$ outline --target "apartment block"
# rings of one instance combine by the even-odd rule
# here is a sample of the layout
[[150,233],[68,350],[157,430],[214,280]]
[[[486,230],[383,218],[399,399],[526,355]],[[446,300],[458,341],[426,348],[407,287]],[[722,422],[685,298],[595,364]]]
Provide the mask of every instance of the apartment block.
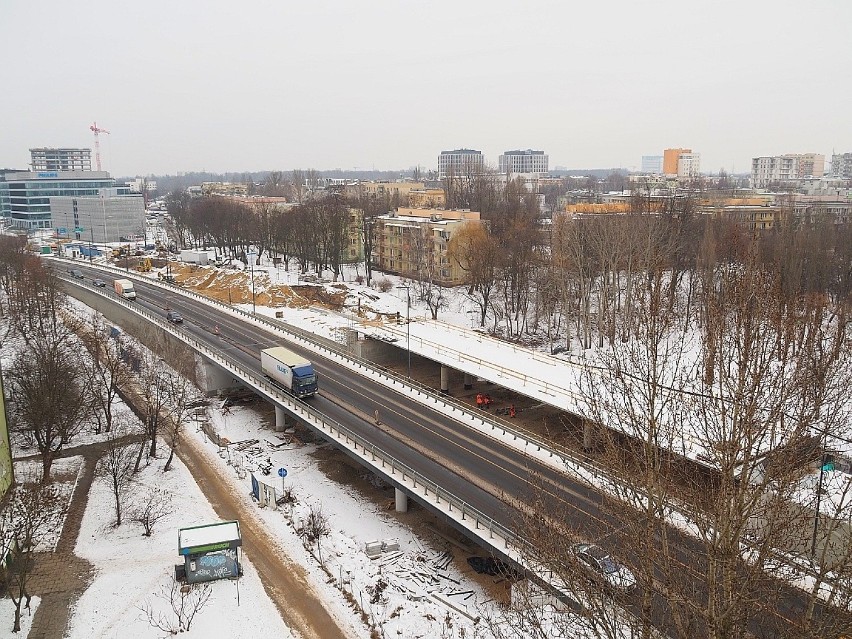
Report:
[[484,158],[481,151],[469,149],[455,149],[457,150],[442,151],[438,157],[438,179],[444,179],[449,176],[458,176],[475,175],[483,172],[484,166]]
[[371,260],[374,268],[419,280],[424,273],[431,273],[436,282],[446,286],[452,286],[464,283],[466,275],[447,255],[448,244],[453,234],[467,224],[482,224],[479,213],[465,210],[428,209],[401,207],[394,212],[375,218],[373,226],[374,240]]
[[811,177],[820,177],[824,174],[825,156],[820,154],[808,153],[804,154],[788,154],[777,156],[765,156],[752,158],[751,183],[753,188],[766,188],[769,184],[790,182]]
[[692,149],[676,148],[666,149],[665,148],[663,158],[663,173],[667,175],[678,175],[678,164],[681,154],[688,153],[692,153]]
[[499,170],[501,174],[512,173],[522,173],[526,174],[535,173],[548,173],[549,157],[543,151],[528,149],[526,150],[516,150],[506,151],[498,157]]
[[845,153],[841,154],[833,154],[831,164],[831,172],[833,176],[844,179],[852,180],[852,153]]

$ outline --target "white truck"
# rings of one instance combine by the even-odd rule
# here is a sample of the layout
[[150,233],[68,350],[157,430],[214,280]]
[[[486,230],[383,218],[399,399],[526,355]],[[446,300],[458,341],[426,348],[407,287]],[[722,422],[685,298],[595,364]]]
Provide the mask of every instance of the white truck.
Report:
[[132,300],[136,299],[136,292],[132,282],[128,279],[116,279],[114,282],[114,289],[117,294],[129,300]]
[[261,351],[261,370],[271,381],[299,398],[313,396],[318,390],[317,376],[310,361],[284,347],[273,347]]

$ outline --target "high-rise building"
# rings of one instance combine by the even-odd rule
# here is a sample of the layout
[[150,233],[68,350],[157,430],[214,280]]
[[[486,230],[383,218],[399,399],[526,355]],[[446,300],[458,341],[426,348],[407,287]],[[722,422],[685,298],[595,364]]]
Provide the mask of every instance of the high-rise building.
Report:
[[665,174],[674,176],[678,174],[678,162],[681,154],[688,153],[692,153],[691,149],[678,148],[664,149],[663,172]]
[[641,172],[648,174],[659,174],[663,173],[663,156],[655,155],[657,156],[642,156],[641,167]]
[[512,173],[548,173],[549,156],[542,151],[529,149],[525,150],[519,150],[505,151],[498,159],[499,171],[501,174]]
[[700,154],[689,152],[679,154],[677,166],[677,175],[678,179],[690,179],[699,177],[700,173]]
[[25,171],[3,173],[0,177],[0,214],[12,227],[29,231],[51,227],[50,198],[58,196],[69,196],[74,197],[97,196],[101,189],[115,187],[115,182],[107,172],[89,171]]
[[443,179],[449,176],[473,175],[482,173],[484,166],[484,159],[481,151],[469,149],[455,149],[457,150],[442,151],[438,157],[438,175],[439,179]]
[[31,170],[36,172],[41,171],[91,171],[91,149],[85,148],[53,148],[43,147],[30,149],[31,157]]
[[845,179],[852,179],[852,153],[845,153],[841,154],[833,154],[831,164],[831,172],[833,176]]
[[825,159],[824,155],[812,153],[804,154],[787,154],[779,156],[768,156],[756,157],[752,159],[751,181],[753,188],[763,188],[773,183],[784,183],[811,177],[823,177],[824,171]]

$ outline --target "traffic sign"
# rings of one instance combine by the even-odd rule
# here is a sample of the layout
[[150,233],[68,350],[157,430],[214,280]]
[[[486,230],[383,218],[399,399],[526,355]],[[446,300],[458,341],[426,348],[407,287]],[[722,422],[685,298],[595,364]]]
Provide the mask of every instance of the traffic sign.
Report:
[[279,477],[284,478],[287,476],[287,470],[284,468],[282,467],[278,469],[278,473]]

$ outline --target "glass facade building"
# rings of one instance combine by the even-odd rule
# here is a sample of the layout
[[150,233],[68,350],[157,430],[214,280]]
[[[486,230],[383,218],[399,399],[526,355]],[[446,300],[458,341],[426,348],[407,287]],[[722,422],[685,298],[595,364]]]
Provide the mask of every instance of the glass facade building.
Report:
[[[30,231],[52,227],[51,220],[50,197],[97,197],[102,189],[115,188],[115,183],[108,172],[86,171],[43,171],[41,172],[18,172],[6,173],[0,176],[0,215],[10,227]],[[123,195],[129,193],[129,188],[119,187],[118,194]]]

